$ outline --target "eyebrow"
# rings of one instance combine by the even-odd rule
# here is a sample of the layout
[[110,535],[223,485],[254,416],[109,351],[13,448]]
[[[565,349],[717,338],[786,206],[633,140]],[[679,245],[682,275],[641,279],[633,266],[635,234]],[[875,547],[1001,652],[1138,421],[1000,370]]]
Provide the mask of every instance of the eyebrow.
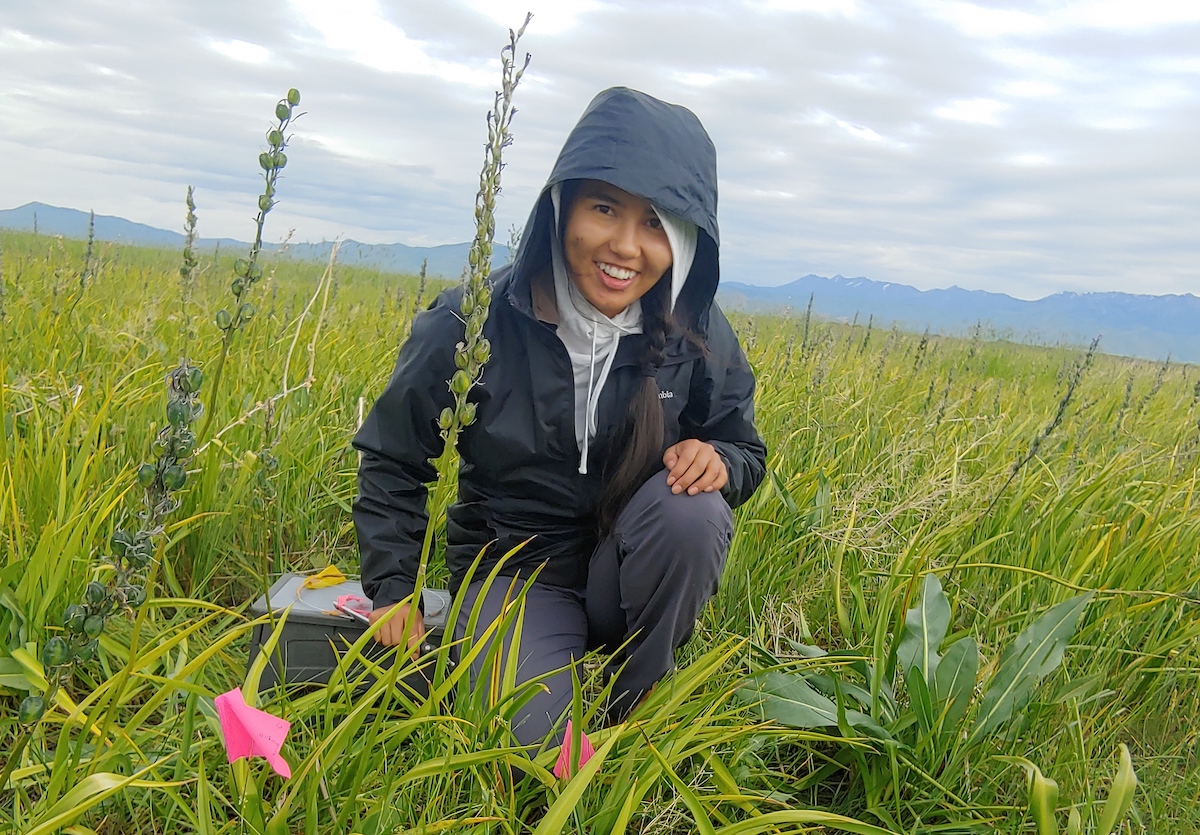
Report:
[[625,205],[623,201],[614,194],[601,187],[588,189],[584,196],[591,199],[597,199],[612,203],[619,207],[623,207]]
[[[585,199],[597,199],[611,203],[620,208],[625,208],[625,202],[609,191],[601,187],[598,187],[587,190],[583,195]],[[645,217],[658,216],[652,204],[646,208]]]

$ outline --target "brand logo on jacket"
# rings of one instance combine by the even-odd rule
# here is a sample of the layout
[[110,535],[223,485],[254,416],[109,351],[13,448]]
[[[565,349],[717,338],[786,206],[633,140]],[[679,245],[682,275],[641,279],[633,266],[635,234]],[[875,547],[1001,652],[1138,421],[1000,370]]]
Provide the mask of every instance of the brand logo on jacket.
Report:
[[660,391],[658,395],[660,400],[670,399],[674,397],[673,391]]

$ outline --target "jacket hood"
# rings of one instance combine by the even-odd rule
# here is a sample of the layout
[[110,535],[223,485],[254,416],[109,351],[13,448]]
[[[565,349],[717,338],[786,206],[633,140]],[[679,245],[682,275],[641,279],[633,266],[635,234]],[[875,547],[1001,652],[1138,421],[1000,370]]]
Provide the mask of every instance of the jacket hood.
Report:
[[620,86],[603,91],[593,99],[569,135],[527,223],[512,268],[510,296],[521,308],[530,305],[528,286],[530,276],[550,266],[550,237],[556,234],[550,188],[571,179],[602,180],[648,200],[660,208],[696,225],[699,232],[695,258],[677,302],[677,310],[693,327],[705,319],[719,282],[716,155],[714,145],[697,117],[690,110]]

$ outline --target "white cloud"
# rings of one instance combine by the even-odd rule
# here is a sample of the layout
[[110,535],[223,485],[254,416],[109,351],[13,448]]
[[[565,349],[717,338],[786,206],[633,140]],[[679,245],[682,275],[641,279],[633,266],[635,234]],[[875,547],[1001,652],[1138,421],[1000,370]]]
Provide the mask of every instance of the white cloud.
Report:
[[1013,165],[1024,167],[1042,167],[1052,165],[1054,161],[1049,155],[1041,153],[1031,152],[1026,152],[1011,156],[1008,161]]
[[48,41],[37,38],[19,30],[10,28],[0,31],[0,46],[6,49],[23,50],[43,49],[55,45]]
[[378,0],[341,0],[335,5],[322,0],[290,0],[292,7],[313,28],[319,32],[326,45],[335,50],[349,54],[356,62],[382,72],[433,76],[454,82],[487,87],[495,84],[495,70],[471,67],[460,63],[434,59],[426,51],[423,45],[386,18]]
[[1168,26],[1200,23],[1200,4],[1192,0],[1139,0],[1135,3],[1128,0],[1087,0],[1069,5],[1055,15],[1066,25],[1083,26],[1120,31],[1137,31]]
[[935,2],[927,5],[934,17],[951,24],[961,32],[971,37],[982,38],[1040,34],[1049,27],[1045,17],[1025,11],[988,8],[965,2]]
[[1020,80],[1005,83],[1000,86],[999,91],[1005,95],[1017,98],[1043,98],[1058,95],[1061,91],[1060,87],[1049,82],[1034,80]]
[[1111,131],[1124,131],[1140,129],[1149,126],[1145,120],[1131,117],[1110,117],[1086,123],[1091,127],[1102,130]]
[[749,0],[747,6],[754,11],[758,11],[815,14],[830,17],[836,16],[851,19],[860,17],[863,11],[856,0]]
[[759,78],[763,75],[760,71],[740,69],[721,69],[714,72],[675,72],[671,75],[675,80],[687,85],[697,87],[707,87],[721,82],[741,80],[751,80]]
[[1010,106],[1006,104],[990,98],[977,98],[966,100],[960,100],[936,109],[936,115],[945,119],[976,124],[995,125],[999,123],[999,115]]
[[571,30],[580,24],[580,19],[589,13],[604,9],[604,4],[595,0],[467,0],[467,4],[474,12],[487,16],[503,27],[515,30],[524,22],[526,13],[531,12],[533,16],[529,31],[542,36],[556,35]]
[[1135,33],[1165,27],[1200,23],[1200,3],[1190,0],[1079,0],[1043,10],[1028,11],[1021,9],[987,7],[957,0],[928,0],[923,4],[934,17],[949,23],[967,36],[977,38],[1001,38],[1045,35],[1086,28]]
[[266,64],[270,58],[270,52],[264,46],[237,39],[223,41],[217,40],[209,40],[208,44],[210,48],[232,60],[250,64]]

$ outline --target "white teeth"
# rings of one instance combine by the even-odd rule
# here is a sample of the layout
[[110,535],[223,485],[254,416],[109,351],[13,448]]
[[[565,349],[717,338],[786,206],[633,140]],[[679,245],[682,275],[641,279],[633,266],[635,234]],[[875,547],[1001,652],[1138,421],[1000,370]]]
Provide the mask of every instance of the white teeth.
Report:
[[628,280],[633,278],[638,273],[634,270],[623,269],[603,262],[596,262],[598,267],[605,273],[610,276],[619,280]]

